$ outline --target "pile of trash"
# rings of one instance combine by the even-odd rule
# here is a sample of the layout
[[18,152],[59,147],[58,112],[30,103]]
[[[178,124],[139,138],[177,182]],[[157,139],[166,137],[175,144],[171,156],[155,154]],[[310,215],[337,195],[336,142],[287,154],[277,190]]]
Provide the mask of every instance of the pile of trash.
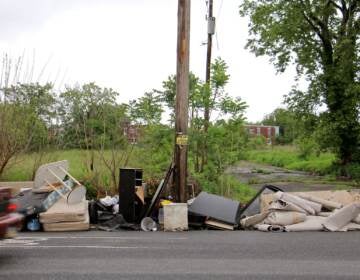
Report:
[[86,199],[86,188],[68,172],[68,162],[65,160],[47,164],[40,166],[36,173],[33,188],[23,188],[16,197],[18,205],[18,212],[25,216],[23,229],[34,231],[42,230],[46,231],[67,231],[88,230],[90,225],[88,207],[88,202]]
[[174,169],[174,164],[170,166],[168,171],[152,196],[146,195],[146,184],[142,184],[142,169],[120,169],[120,175],[119,194],[111,197],[107,195],[101,199],[88,201],[86,197],[86,188],[68,172],[68,162],[65,160],[41,165],[36,174],[33,188],[25,188],[17,195],[19,212],[25,216],[24,229],[32,231],[42,230],[47,231],[74,231],[94,229],[109,231],[130,230],[156,231],[160,230],[169,231],[177,231],[210,229],[225,230],[253,230],[279,232],[308,231],[339,231],[360,230],[360,192],[352,193],[348,191],[335,191],[288,193],[273,185],[264,185],[250,201],[244,205],[237,201],[200,191],[197,195],[193,191],[190,199],[185,203],[175,203],[171,197],[164,195],[164,191],[169,182]]
[[360,205],[359,196],[351,197],[349,192],[343,191],[339,193],[346,194],[350,197],[346,199],[346,204],[339,201],[342,199],[336,199],[336,194],[326,199],[320,197],[329,192],[289,193],[279,191],[267,197],[261,198],[267,202],[260,213],[245,217],[240,220],[240,224],[243,229],[255,229],[261,231],[288,232],[309,231],[343,231],[360,230]]

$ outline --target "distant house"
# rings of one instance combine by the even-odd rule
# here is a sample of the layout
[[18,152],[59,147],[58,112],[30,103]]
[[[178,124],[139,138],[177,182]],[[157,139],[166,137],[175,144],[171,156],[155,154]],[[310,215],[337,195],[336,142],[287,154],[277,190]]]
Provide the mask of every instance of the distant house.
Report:
[[139,133],[138,132],[138,128],[140,128],[136,125],[131,124],[130,121],[123,121],[121,124],[122,129],[123,131],[123,135],[127,138],[128,142],[128,143],[135,144],[138,142]]
[[245,125],[245,129],[246,129],[250,136],[262,136],[266,138],[268,144],[274,144],[275,142],[276,137],[279,136],[280,131],[280,127],[278,126],[272,126],[260,125],[252,124],[249,124]]

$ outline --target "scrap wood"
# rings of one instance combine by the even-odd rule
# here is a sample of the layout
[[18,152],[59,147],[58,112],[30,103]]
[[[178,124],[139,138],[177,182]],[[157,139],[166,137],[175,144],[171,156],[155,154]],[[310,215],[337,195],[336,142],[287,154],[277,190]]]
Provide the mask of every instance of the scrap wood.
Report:
[[143,205],[145,202],[145,196],[144,187],[142,186],[136,186],[135,189],[135,194],[139,199],[142,203]]
[[233,225],[226,223],[221,222],[210,218],[205,221],[205,224],[211,228],[219,229],[224,230],[234,230],[234,225]]

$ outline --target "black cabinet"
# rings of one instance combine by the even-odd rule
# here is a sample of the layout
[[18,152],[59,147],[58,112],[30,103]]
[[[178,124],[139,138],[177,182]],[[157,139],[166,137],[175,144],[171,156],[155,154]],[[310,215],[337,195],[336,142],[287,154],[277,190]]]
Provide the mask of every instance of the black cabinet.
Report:
[[119,183],[119,213],[123,215],[124,218],[127,222],[132,223],[136,222],[137,218],[135,209],[136,203],[135,186],[142,186],[142,175],[143,173],[141,169],[124,169],[120,168]]

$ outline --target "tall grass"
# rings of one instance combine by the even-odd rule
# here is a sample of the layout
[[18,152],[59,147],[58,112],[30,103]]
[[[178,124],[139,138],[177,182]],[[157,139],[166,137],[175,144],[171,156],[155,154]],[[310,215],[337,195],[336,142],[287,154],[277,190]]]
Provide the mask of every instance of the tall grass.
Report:
[[[73,149],[75,150],[49,151],[43,158],[43,163],[64,160],[68,160],[69,164],[69,172],[76,178],[85,184],[92,196],[96,196],[105,192],[112,193],[116,192],[116,189],[111,189],[110,184],[111,179],[109,171],[102,160],[99,153],[95,152],[95,158],[94,162],[95,172],[88,171],[87,165],[89,154],[83,150]],[[200,176],[202,178],[197,178],[200,183],[203,190],[212,193],[235,199],[245,203],[253,196],[254,190],[247,185],[240,183],[234,178],[228,175],[221,175],[216,182],[211,182],[207,179]],[[32,172],[37,154],[25,154],[20,156],[14,161],[10,165],[5,171],[0,179],[2,181],[25,181],[32,180]],[[132,152],[126,167],[139,168],[144,169],[144,180],[159,178],[163,176],[169,163],[165,160],[161,159],[162,164],[149,166],[148,163],[144,162],[139,155],[144,152],[141,148],[135,147],[134,151]],[[111,156],[111,151],[104,151],[104,157],[109,160]],[[121,151],[118,153],[121,158]],[[125,167],[124,165],[119,167]]]
[[320,153],[319,155],[313,154],[310,155],[305,158],[301,156],[301,155],[295,146],[276,146],[272,147],[263,148],[258,150],[253,150],[249,151],[247,155],[247,159],[255,162],[267,164],[292,170],[297,170],[310,172],[316,174],[323,175],[328,174],[332,172],[332,167],[335,160],[335,155],[331,153]]

